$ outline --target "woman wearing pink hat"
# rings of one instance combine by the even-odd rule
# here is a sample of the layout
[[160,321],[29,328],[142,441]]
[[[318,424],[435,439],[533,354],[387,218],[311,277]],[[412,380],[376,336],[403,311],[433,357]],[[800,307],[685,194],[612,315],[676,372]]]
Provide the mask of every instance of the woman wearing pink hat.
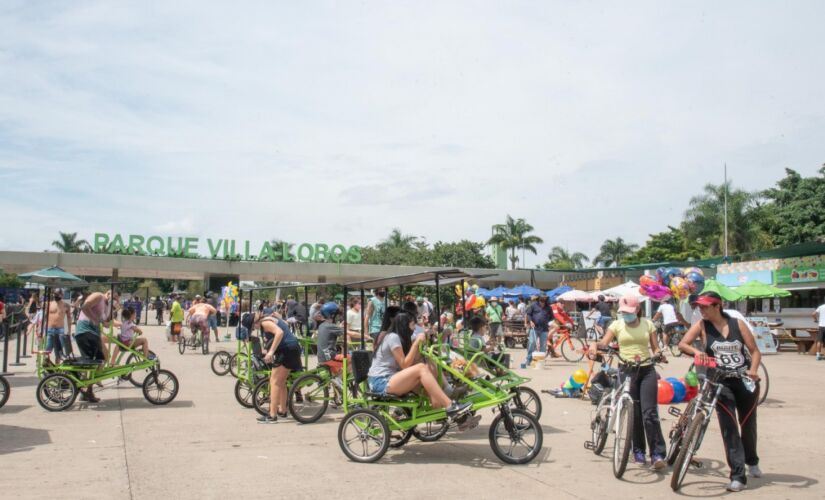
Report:
[[665,460],[666,446],[658,414],[658,377],[654,367],[654,359],[662,355],[658,345],[655,326],[649,319],[639,317],[641,306],[638,296],[626,295],[619,300],[619,319],[610,324],[605,335],[599,342],[590,345],[590,355],[595,355],[598,347],[605,348],[616,338],[619,345],[619,357],[630,363],[637,359],[642,361],[642,367],[631,372],[631,395],[634,401],[633,437],[634,461],[639,464],[646,464],[645,443],[650,450],[652,467],[656,470],[662,470],[666,465]]

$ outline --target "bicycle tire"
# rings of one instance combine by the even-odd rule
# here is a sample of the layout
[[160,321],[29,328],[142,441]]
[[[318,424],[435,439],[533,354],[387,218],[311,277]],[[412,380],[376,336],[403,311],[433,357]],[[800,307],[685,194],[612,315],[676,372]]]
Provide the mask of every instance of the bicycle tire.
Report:
[[178,349],[180,354],[183,355],[186,349],[186,341],[185,337],[183,333],[182,332],[179,336],[178,343]]
[[10,386],[6,378],[0,375],[0,409],[4,406],[8,400],[10,395]]
[[682,334],[672,334],[670,340],[670,344],[668,348],[673,357],[681,357],[683,354],[679,348],[678,345],[681,340],[683,336]]
[[616,429],[614,440],[613,461],[613,472],[615,477],[620,480],[626,470],[632,446],[632,434],[634,422],[634,402],[625,400],[622,404],[617,416]]
[[691,416],[696,405],[696,399],[694,398],[689,402],[687,407],[677,421],[674,427],[669,434],[670,441],[667,452],[666,458],[666,462],[669,466],[673,466],[681,449],[683,439],[685,435],[690,422]]
[[676,460],[673,466],[673,471],[671,479],[671,487],[673,491],[678,491],[687,473],[688,469],[701,441],[702,429],[708,416],[703,412],[699,412],[691,421],[684,439],[682,447]]
[[611,393],[606,393],[602,398],[599,404],[595,418],[591,423],[592,441],[594,445],[593,450],[594,454],[599,455],[603,452],[609,432],[608,426],[610,419],[611,406],[610,401],[611,397]]
[[213,373],[219,376],[225,376],[229,371],[229,364],[231,360],[231,354],[226,351],[218,351],[212,356],[211,366]]
[[583,359],[586,346],[583,340],[579,338],[570,336],[561,343],[561,350],[562,356],[569,362],[577,362]]
[[758,371],[760,378],[759,386],[760,390],[758,405],[763,404],[767,398],[770,386],[769,375],[764,363],[760,363]]
[[521,409],[531,414],[538,420],[540,419],[542,412],[542,403],[539,394],[534,390],[528,387],[522,386],[510,390],[516,394],[510,401],[511,408],[516,408]]

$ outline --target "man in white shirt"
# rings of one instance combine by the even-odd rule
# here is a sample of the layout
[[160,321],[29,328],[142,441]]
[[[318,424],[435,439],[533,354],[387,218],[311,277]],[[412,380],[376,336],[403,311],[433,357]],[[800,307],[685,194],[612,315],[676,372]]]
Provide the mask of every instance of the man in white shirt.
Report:
[[357,336],[360,337],[362,328],[361,319],[361,304],[360,299],[355,297],[350,299],[349,308],[346,315],[346,333],[352,338]]
[[686,325],[687,323],[681,313],[677,312],[670,299],[667,299],[662,302],[653,318],[653,321],[661,320],[663,325],[663,338],[665,347],[670,345],[670,337],[674,332],[677,326],[682,325]]
[[813,319],[818,323],[818,331],[815,344],[816,359],[820,360],[824,359],[821,353],[822,346],[825,339],[825,303],[816,308],[812,315]]

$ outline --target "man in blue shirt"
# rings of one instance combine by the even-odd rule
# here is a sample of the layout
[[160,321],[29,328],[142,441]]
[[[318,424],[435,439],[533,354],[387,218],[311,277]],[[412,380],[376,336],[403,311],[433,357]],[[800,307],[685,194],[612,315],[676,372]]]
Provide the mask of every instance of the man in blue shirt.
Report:
[[[525,362],[521,364],[521,368],[526,368],[532,361],[532,353],[538,348],[540,352],[544,350],[547,343],[549,324],[554,318],[553,312],[547,301],[546,295],[542,293],[538,296],[538,301],[531,303],[527,308],[525,312],[526,319],[531,330],[531,334],[528,338],[528,349],[527,358]],[[553,352],[554,357],[558,356]]]

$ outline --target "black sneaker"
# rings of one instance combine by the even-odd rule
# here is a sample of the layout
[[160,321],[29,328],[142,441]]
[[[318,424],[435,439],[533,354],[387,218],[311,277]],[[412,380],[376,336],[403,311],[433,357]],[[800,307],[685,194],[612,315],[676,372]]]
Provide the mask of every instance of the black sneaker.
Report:
[[289,418],[289,414],[286,412],[280,413],[282,412],[277,412],[277,417],[283,419]]
[[458,403],[454,401],[449,407],[445,409],[447,416],[450,420],[454,420],[458,417],[467,413],[472,407],[472,403]]
[[278,419],[277,417],[272,417],[268,415],[264,416],[261,416],[256,419],[258,424],[272,424],[277,423]]

